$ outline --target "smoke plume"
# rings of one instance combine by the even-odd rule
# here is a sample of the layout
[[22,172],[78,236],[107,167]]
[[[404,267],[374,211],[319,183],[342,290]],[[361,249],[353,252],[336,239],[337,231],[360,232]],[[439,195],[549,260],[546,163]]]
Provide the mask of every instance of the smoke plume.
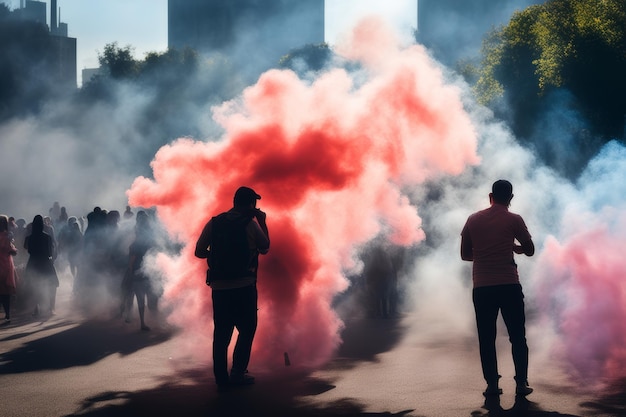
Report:
[[376,19],[367,19],[355,28],[350,38],[338,49],[345,59],[362,66],[357,70],[331,69],[309,84],[290,71],[267,71],[238,99],[214,108],[214,117],[223,127],[226,134],[215,143],[181,139],[159,150],[152,164],[154,179],[138,178],[127,194],[132,205],[155,206],[162,221],[171,233],[187,244],[178,258],[161,258],[169,281],[165,296],[178,310],[172,321],[186,329],[186,337],[198,356],[205,357],[212,334],[210,292],[204,283],[205,261],[193,258],[194,242],[208,218],[230,207],[234,190],[241,185],[251,186],[263,196],[259,206],[267,212],[272,246],[269,254],[260,260],[259,291],[259,327],[252,357],[256,367],[275,365],[283,360],[283,352],[288,352],[293,365],[316,366],[327,361],[337,346],[342,323],[330,306],[334,296],[347,288],[346,272],[359,267],[354,255],[357,246],[381,235],[395,244],[411,246],[424,239],[419,212],[403,189],[446,175],[459,175],[469,166],[477,163],[475,130],[463,108],[458,88],[445,84],[442,73],[419,45],[401,49],[390,31]]
[[598,382],[611,381],[626,375],[626,284],[623,278],[626,272],[622,252],[625,242],[626,225],[623,176],[626,172],[626,149],[616,142],[611,142],[592,160],[579,181],[579,198],[567,202],[559,230],[545,241],[545,248],[537,262],[536,277],[540,284],[539,294],[543,309],[548,313],[558,338],[554,347],[567,361],[569,370],[575,378]]

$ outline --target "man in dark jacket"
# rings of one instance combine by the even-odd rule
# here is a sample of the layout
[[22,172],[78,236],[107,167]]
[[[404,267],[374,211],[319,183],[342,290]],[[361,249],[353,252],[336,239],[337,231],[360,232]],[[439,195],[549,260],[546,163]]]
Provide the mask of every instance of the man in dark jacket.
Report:
[[[207,283],[212,289],[214,330],[213,347],[213,364],[215,379],[219,389],[226,389],[230,384],[239,385],[246,385],[254,383],[254,378],[247,373],[252,344],[257,326],[257,284],[258,255],[267,253],[270,245],[265,213],[256,207],[257,200],[262,198],[252,188],[241,187],[235,192],[233,208],[212,218],[205,226],[196,244],[195,257],[206,258],[209,266],[207,273]],[[237,328],[238,336],[234,350],[232,368],[229,376],[227,366],[227,353],[234,329]]]

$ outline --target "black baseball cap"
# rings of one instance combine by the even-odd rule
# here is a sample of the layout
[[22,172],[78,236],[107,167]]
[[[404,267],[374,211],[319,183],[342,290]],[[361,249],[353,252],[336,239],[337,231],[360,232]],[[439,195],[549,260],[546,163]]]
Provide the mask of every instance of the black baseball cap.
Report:
[[237,188],[234,197],[234,206],[246,206],[253,203],[257,200],[261,199],[261,196],[258,194],[251,188],[244,186]]

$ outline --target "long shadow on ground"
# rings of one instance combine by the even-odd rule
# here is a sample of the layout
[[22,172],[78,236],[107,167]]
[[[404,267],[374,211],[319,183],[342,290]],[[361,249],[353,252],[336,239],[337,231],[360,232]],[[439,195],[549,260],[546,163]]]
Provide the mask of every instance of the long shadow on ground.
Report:
[[503,409],[500,404],[499,396],[492,396],[486,398],[484,406],[485,412],[475,411],[471,413],[471,417],[580,417],[569,414],[564,414],[553,411],[547,411],[542,409],[537,403],[530,401],[526,397],[517,396],[513,407],[509,409]]
[[[332,381],[316,378],[307,373],[287,372],[280,375],[258,375],[258,384],[246,387],[233,387],[227,392],[217,392],[210,371],[187,370],[170,376],[155,388],[142,391],[108,391],[84,400],[82,405],[72,416],[103,417],[113,416],[132,417],[163,415],[182,416],[258,416],[347,417],[357,416],[388,417],[416,416],[409,410],[394,413],[390,412],[369,413],[364,410],[366,406],[352,399],[345,399],[321,405],[309,401],[316,396],[335,388]],[[393,348],[400,339],[403,331],[399,320],[370,320],[354,320],[346,324],[343,335],[344,342],[338,353],[341,367],[351,367],[363,361],[375,360],[376,355]]]
[[626,416],[626,378],[617,381],[607,389],[607,393],[596,401],[582,403],[581,406],[589,410],[587,415],[594,416],[603,416],[607,415],[616,416]]
[[[318,417],[325,416],[336,417],[369,416],[395,416],[399,417],[411,415],[412,409],[396,413],[387,412],[377,413],[365,413],[363,405],[348,399],[324,405],[323,407],[307,404],[306,398],[320,394],[334,388],[333,384],[304,375],[263,380],[254,386],[242,387],[233,387],[230,391],[220,393],[216,392],[212,379],[195,371],[189,371],[178,376],[176,380],[165,381],[159,386],[153,389],[137,392],[106,392],[94,397],[86,399],[79,410],[70,417],[82,416],[91,417],[144,417],[160,415],[187,417],[198,416],[267,417]],[[120,400],[124,401],[124,405],[119,405]]]
[[[146,332],[131,331],[123,329],[111,322],[103,321],[85,321],[67,329],[48,336],[42,337],[25,343],[16,349],[0,354],[0,374],[10,374],[32,372],[44,370],[56,370],[79,366],[84,366],[92,364],[112,354],[128,355],[147,347],[167,341],[173,334],[168,331]],[[72,324],[64,322],[51,325],[48,329]]]
[[[595,400],[583,402],[579,404],[580,408],[585,409],[584,416],[609,417],[626,416],[626,378],[614,382],[611,386],[606,387],[606,393],[598,396]],[[514,406],[510,409],[503,409],[500,406],[499,397],[487,397],[484,405],[485,413],[477,411],[471,413],[471,417],[580,417],[569,414],[564,414],[552,411],[547,411],[542,409],[539,404],[522,397],[516,397]]]

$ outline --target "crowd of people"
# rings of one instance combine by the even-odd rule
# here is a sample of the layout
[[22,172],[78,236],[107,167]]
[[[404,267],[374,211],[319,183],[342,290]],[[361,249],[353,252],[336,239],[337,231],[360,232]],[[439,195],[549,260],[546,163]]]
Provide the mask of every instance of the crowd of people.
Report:
[[142,262],[146,254],[157,246],[156,221],[152,212],[148,210],[140,210],[135,214],[129,205],[122,214],[116,210],[105,210],[98,206],[85,216],[70,216],[65,208],[56,201],[45,216],[38,214],[29,223],[24,219],[0,215],[0,298],[5,314],[4,324],[10,323],[12,308],[25,310],[34,317],[47,317],[55,314],[56,296],[60,274],[64,273],[72,279],[72,303],[74,308],[89,316],[102,315],[117,316],[130,323],[133,313],[133,304],[136,299],[141,331],[151,330],[145,323],[144,311],[146,304],[150,310],[156,312],[163,288],[157,278],[146,273]]
[[[156,310],[162,290],[158,281],[144,269],[145,256],[156,246],[154,219],[144,210],[134,214],[128,206],[123,216],[116,210],[107,211],[97,207],[84,218],[69,217],[66,210],[55,203],[46,217],[37,214],[30,223],[0,215],[0,300],[5,311],[5,323],[11,323],[11,300],[14,295],[32,309],[33,316],[54,314],[56,295],[59,280],[55,264],[64,259],[74,279],[73,292],[75,304],[85,312],[103,305],[116,315],[129,321],[134,297],[137,301],[141,331],[150,330],[145,321],[145,307]],[[487,398],[502,395],[496,352],[497,318],[502,315],[511,342],[516,384],[515,395],[525,397],[534,391],[528,384],[528,352],[524,296],[514,255],[533,256],[536,248],[522,216],[509,211],[513,196],[513,185],[505,179],[492,183],[488,207],[469,216],[461,232],[460,256],[462,260],[472,262],[472,298],[475,312],[482,371],[487,387],[483,393]],[[257,280],[259,256],[269,253],[270,243],[266,214],[256,204],[262,197],[251,188],[242,186],[234,194],[232,208],[211,218],[205,225],[196,243],[194,255],[207,261],[206,283],[211,287],[213,315],[213,371],[219,392],[228,390],[231,385],[249,385],[256,381],[247,370],[258,321],[258,301]],[[365,252],[364,273],[371,313],[376,317],[393,317],[397,312],[397,285],[398,267],[402,262],[402,255],[390,246],[379,242]],[[238,332],[229,373],[228,352],[235,327]]]

